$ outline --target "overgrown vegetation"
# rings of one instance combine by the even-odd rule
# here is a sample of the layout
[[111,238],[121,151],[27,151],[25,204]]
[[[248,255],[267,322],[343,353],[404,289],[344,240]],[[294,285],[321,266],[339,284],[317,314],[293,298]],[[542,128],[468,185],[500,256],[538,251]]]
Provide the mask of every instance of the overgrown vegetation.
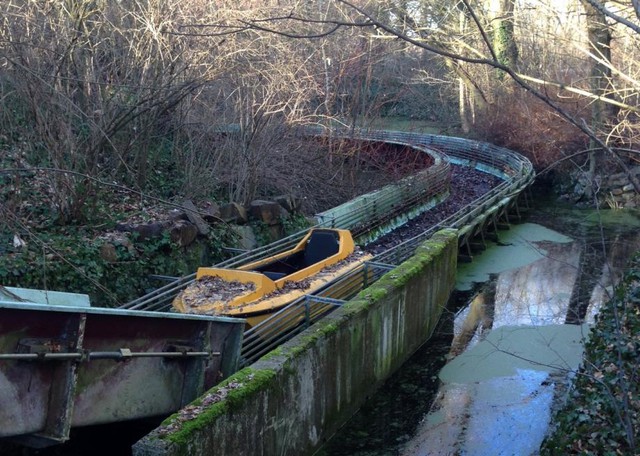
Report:
[[199,266],[216,263],[224,259],[223,246],[232,245],[231,236],[224,226],[220,226],[195,245],[186,248],[173,241],[168,231],[156,238],[141,241],[135,236],[124,236],[122,232],[116,238],[110,237],[114,232],[107,234],[96,228],[62,228],[50,229],[42,234],[19,235],[29,240],[23,245],[13,243],[14,232],[0,232],[0,241],[4,247],[3,260],[0,264],[0,281],[3,285],[89,294],[93,306],[117,306],[163,285],[162,281],[152,278],[153,274],[178,277],[192,274]]
[[[117,223],[134,218],[149,220],[186,196],[198,202],[240,202],[287,193],[303,200],[307,213],[315,213],[394,180],[424,163],[402,169],[397,153],[347,141],[311,141],[296,134],[299,125],[369,126],[380,116],[400,115],[459,126],[466,133],[524,152],[539,169],[561,161],[587,176],[595,202],[603,173],[624,172],[638,163],[640,79],[638,75],[640,7],[636,1],[600,2],[593,0],[558,1],[350,1],[302,2],[246,0],[192,1],[83,0],[73,1],[17,0],[3,3],[0,38],[0,284],[90,293],[94,305],[116,305],[156,286],[149,274],[186,275],[203,263],[220,261],[231,236],[221,224],[204,239],[200,248],[187,251],[166,235],[143,241],[133,238],[104,239]],[[593,363],[579,378],[578,390],[586,388],[583,408],[572,415],[579,426],[561,425],[571,440],[558,440],[557,448],[574,451],[635,451],[637,399],[626,394],[635,390],[636,372],[622,370],[623,361],[636,360],[637,303],[632,298],[604,311],[598,327],[614,323],[592,342]],[[618,443],[614,449],[603,446],[610,440]],[[631,178],[631,185],[640,192],[640,183]]]
[[541,454],[548,455],[578,454],[585,455],[612,455],[637,454],[640,428],[640,323],[640,254],[635,256],[629,268],[612,299],[602,306],[585,348],[584,365],[578,373],[565,407],[555,418],[556,428],[551,436],[544,443]]

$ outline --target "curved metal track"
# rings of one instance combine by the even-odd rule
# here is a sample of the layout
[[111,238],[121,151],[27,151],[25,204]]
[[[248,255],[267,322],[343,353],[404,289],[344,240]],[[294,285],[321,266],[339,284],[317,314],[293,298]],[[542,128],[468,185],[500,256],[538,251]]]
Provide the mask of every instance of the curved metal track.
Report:
[[[410,257],[418,246],[438,230],[447,227],[459,229],[459,245],[469,245],[469,240],[484,231],[489,224],[507,216],[521,192],[535,180],[535,173],[528,159],[510,150],[489,144],[465,139],[420,133],[372,130],[330,130],[319,127],[306,127],[300,133],[306,135],[324,135],[404,145],[431,155],[434,160],[434,166],[396,184],[360,197],[316,216],[319,225],[353,230],[356,236],[366,234],[385,225],[392,226],[397,216],[411,211],[413,217],[446,197],[450,183],[450,163],[471,167],[498,177],[503,181],[490,191],[449,217],[420,234],[378,255],[370,262],[329,284],[313,296],[308,295],[296,301],[274,316],[245,333],[242,356],[245,364],[251,363],[273,348],[330,312],[373,282],[391,268]],[[129,309],[164,311],[170,308],[172,299],[196,277],[192,273],[121,307]],[[233,268],[274,254],[294,246],[306,232],[305,230],[258,249],[243,253],[215,266]],[[301,320],[305,322],[287,335],[276,330],[285,322]]]
[[[469,245],[469,240],[484,231],[489,225],[504,217],[508,223],[508,212],[516,204],[518,196],[535,180],[535,173],[528,159],[508,149],[464,139],[422,134],[382,131],[359,131],[359,138],[398,143],[442,152],[450,162],[475,168],[500,177],[503,181],[491,190],[457,212],[416,236],[378,255],[357,269],[337,279],[313,295],[308,295],[294,302],[267,320],[245,332],[241,357],[243,365],[248,365],[331,312],[382,276],[386,272],[410,257],[418,246],[442,228],[457,228],[459,235],[459,245]],[[285,333],[281,331],[282,326],[295,328]]]

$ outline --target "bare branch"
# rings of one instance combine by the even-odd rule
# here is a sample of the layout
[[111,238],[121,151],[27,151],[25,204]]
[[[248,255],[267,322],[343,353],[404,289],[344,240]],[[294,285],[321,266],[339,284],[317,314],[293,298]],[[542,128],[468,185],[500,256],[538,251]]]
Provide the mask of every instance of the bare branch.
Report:
[[613,105],[634,112],[640,113],[640,107],[634,106],[620,102],[614,99],[594,94],[592,92],[563,84],[558,82],[548,81],[541,79],[518,73],[518,77],[523,80],[544,86],[557,88],[572,93],[586,97],[595,101],[599,101]]
[[[636,33],[640,34],[640,25],[635,24],[621,16],[614,13],[608,9],[601,3],[595,0],[584,0],[601,13],[612,19],[617,22],[631,29]],[[640,19],[640,5],[639,0],[632,0],[633,5],[637,15]]]

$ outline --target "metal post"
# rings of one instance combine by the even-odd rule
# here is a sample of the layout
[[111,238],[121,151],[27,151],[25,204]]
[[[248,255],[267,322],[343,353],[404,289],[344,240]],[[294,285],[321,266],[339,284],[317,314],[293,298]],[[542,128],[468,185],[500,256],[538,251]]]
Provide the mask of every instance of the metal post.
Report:
[[311,323],[310,318],[310,306],[309,299],[310,301],[310,296],[306,295],[308,296],[305,296],[304,304],[305,310],[304,315],[305,313],[304,322],[305,328],[309,327]]

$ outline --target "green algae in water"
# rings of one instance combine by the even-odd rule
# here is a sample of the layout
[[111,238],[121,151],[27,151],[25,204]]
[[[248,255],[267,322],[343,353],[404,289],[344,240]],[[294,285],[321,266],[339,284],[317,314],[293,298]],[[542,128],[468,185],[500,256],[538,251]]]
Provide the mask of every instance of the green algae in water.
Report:
[[525,266],[545,257],[547,253],[538,243],[548,242],[559,243],[568,243],[574,241],[571,238],[541,225],[530,223],[526,223],[519,225],[515,225],[509,230],[500,232],[500,246],[493,243],[488,243],[489,249],[474,257],[473,262],[458,265],[456,289],[463,291],[472,289],[473,283],[480,283],[488,281],[491,274],[496,274]]
[[588,333],[588,325],[549,325],[547,326],[504,326],[492,330],[484,341],[450,361],[440,372],[439,377],[444,383],[473,383],[497,377],[506,377],[515,375],[519,369],[538,370],[550,372],[576,369],[581,361],[584,348],[583,342]]
[[640,230],[640,209],[621,209],[617,210],[605,209],[587,209],[558,207],[554,205],[540,209],[535,215],[533,221],[540,220],[549,227],[564,232],[571,232],[573,237],[588,238],[595,236],[599,237],[605,230],[605,236],[609,237],[614,234],[632,234]]
[[636,228],[636,229],[640,228],[640,211],[628,209],[630,210],[602,210],[598,211],[594,210],[588,212],[583,220],[595,226],[601,225],[608,228],[612,228],[623,227],[631,229]]

